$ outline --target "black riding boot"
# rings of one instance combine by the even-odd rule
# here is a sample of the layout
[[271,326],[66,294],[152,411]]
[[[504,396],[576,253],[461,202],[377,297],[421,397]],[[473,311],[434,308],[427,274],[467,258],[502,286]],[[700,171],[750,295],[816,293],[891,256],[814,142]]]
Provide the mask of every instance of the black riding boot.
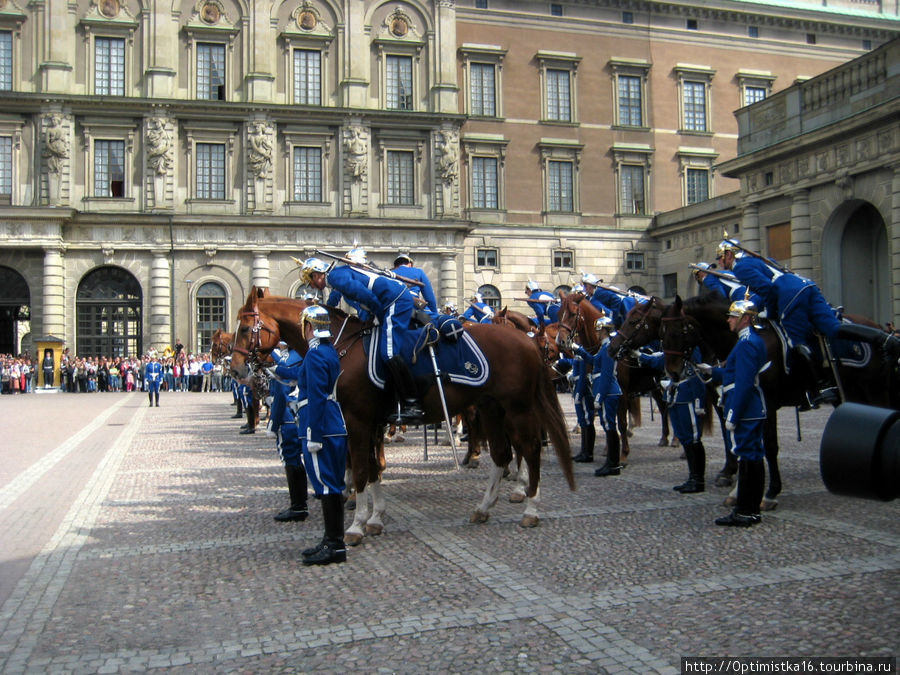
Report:
[[155,407],[159,407],[159,392],[158,390],[154,392],[155,400]]
[[689,445],[686,449],[686,453],[689,459],[689,478],[679,491],[683,494],[687,494],[700,493],[705,491],[705,470],[706,464],[705,449],[701,441]]
[[153,392],[152,390],[148,390],[149,403],[149,407],[153,407]]
[[397,415],[387,421],[397,424],[417,424],[423,421],[425,414],[417,404],[417,391],[411,371],[405,361],[399,355],[391,358],[386,364],[396,392],[399,398],[398,403],[399,410]]
[[885,361],[895,362],[900,355],[900,339],[877,328],[856,324],[842,324],[836,333],[835,337],[851,340],[857,340],[867,342],[881,349]]
[[344,519],[342,494],[328,494],[322,496],[321,500],[325,527],[325,537],[320,545],[316,547],[308,554],[304,550],[303,557],[303,563],[307,565],[325,565],[333,563],[342,563],[346,561],[346,549],[343,538],[344,532]]
[[694,473],[693,464],[693,458],[694,444],[686,444],[683,448],[686,461],[688,466],[689,476],[687,480],[681,484],[677,485],[672,488],[674,491],[681,492],[690,486],[691,482],[691,477]]
[[607,451],[607,459],[604,465],[595,470],[594,475],[598,477],[613,476],[620,475],[621,470],[620,457],[620,441],[617,431],[606,431]]
[[808,346],[804,345],[797,345],[792,350],[794,366],[798,366],[803,373],[803,378],[806,382],[807,397],[808,405],[803,405],[800,409],[818,408],[821,403],[836,403],[839,398],[836,388],[832,387],[830,381],[820,367]]
[[765,470],[762,459],[750,461],[739,458],[737,504],[733,511],[728,515],[716,519],[715,524],[720,526],[749,527],[761,522],[760,509],[760,503],[764,492]]
[[592,425],[581,427],[581,439],[582,443],[581,452],[572,461],[582,463],[589,463],[593,462],[593,455],[596,433],[595,427]]
[[290,507],[280,512],[274,516],[274,520],[281,522],[300,521],[306,520],[308,516],[307,499],[307,479],[305,470],[302,466],[298,467],[290,465],[285,465],[285,469],[290,499]]

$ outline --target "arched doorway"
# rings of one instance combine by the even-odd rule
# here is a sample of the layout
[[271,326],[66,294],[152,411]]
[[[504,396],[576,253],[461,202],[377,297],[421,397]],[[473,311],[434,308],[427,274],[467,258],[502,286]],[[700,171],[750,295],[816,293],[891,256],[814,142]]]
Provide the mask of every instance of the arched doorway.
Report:
[[830,302],[844,307],[849,312],[869,317],[879,323],[891,320],[890,279],[886,225],[880,213],[870,202],[856,200],[843,203],[830,217],[823,236],[823,291]]
[[139,283],[133,275],[119,267],[100,267],[88,273],[79,284],[76,297],[77,335],[76,352],[78,356],[104,356],[111,357],[142,355],[142,291]]
[[30,331],[30,293],[27,282],[21,274],[9,267],[0,267],[0,354],[10,354],[17,355],[22,352],[21,337]]

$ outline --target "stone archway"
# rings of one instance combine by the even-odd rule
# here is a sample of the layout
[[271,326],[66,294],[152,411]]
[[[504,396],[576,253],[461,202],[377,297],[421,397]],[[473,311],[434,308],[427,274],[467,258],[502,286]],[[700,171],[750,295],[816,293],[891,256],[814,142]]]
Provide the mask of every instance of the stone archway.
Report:
[[846,311],[868,317],[881,324],[891,318],[890,270],[886,224],[881,214],[875,206],[864,200],[850,200],[840,205],[831,215],[823,233],[822,251],[823,291],[830,302],[844,307]]
[[28,324],[30,320],[30,290],[24,277],[18,272],[10,267],[0,266],[0,354],[9,354],[18,355],[22,350],[21,337],[30,330]]
[[85,275],[79,284],[76,297],[77,335],[76,355],[84,357],[91,356],[119,357],[128,356],[142,356],[142,292],[139,281],[129,272],[119,267],[106,266],[95,269]]

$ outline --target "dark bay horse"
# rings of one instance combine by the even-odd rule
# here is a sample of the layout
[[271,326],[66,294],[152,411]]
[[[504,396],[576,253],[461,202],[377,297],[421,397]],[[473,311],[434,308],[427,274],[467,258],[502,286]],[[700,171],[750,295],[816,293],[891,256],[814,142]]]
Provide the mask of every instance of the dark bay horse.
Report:
[[[494,465],[489,483],[482,500],[471,518],[472,522],[486,522],[490,509],[497,500],[500,481],[514,451],[522,460],[528,475],[525,513],[519,524],[525,528],[538,525],[539,487],[542,431],[546,430],[570,488],[575,489],[569,443],[563,412],[538,350],[524,334],[492,325],[472,324],[465,328],[481,349],[490,366],[490,374],[482,387],[465,386],[448,382],[443,386],[450,415],[462,413],[472,404],[478,409]],[[393,398],[375,386],[369,378],[364,347],[371,325],[334,308],[325,307],[329,311],[334,345],[341,359],[341,373],[336,390],[347,426],[349,458],[353,486],[357,492],[357,507],[353,525],[348,529],[346,541],[358,543],[368,518],[367,503],[364,494],[368,485],[378,486],[380,473],[375,448],[381,443],[386,418],[394,405]],[[247,372],[247,354],[270,352],[280,338],[303,355],[309,347],[300,332],[299,317],[306,303],[287,298],[260,298],[252,292],[240,312],[231,369],[240,376]],[[421,398],[427,424],[443,421],[443,412],[437,388],[432,385]]]
[[[555,323],[537,327],[525,314],[504,308],[495,313],[491,320],[493,324],[512,327],[526,334],[534,341],[541,353],[545,364],[549,367],[558,360],[560,352],[556,340],[559,325]],[[556,374],[554,370],[550,374],[552,379]]]
[[[662,434],[659,443],[660,447],[668,445],[669,429],[669,421],[666,412],[666,405],[656,374],[650,369],[630,365],[619,359],[616,370],[616,376],[623,393],[622,401],[626,404],[619,406],[617,426],[620,432],[621,442],[621,457],[624,464],[631,450],[628,438],[628,416],[630,412],[635,426],[641,426],[641,414],[639,395],[650,394],[661,412]],[[581,293],[570,293],[563,298],[559,316],[557,342],[565,352],[576,339],[590,352],[596,352],[599,342],[594,324],[601,314]]]
[[[697,300],[689,299],[683,302],[677,295],[674,302],[663,310],[660,326],[660,336],[666,356],[666,370],[677,381],[695,346],[712,353],[722,362],[728,356],[714,346],[737,340],[726,324],[728,302],[715,293]],[[782,485],[778,463],[777,410],[782,407],[802,406],[806,401],[806,384],[803,379],[785,372],[782,344],[775,331],[767,321],[760,320],[758,332],[766,344],[771,365],[760,377],[768,413],[764,427],[764,442],[770,481],[761,506],[763,510],[774,510]],[[895,388],[892,369],[884,367],[878,355],[869,353],[868,360],[851,364],[839,361],[838,370],[848,401],[891,408],[891,393]]]

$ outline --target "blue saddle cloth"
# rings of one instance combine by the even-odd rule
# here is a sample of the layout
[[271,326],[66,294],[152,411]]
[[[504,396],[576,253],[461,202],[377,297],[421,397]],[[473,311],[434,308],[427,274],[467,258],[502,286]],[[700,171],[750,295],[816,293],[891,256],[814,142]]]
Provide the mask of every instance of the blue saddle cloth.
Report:
[[[830,343],[833,356],[839,361],[841,365],[850,367],[863,368],[868,365],[872,357],[873,351],[871,345],[867,343],[837,338],[832,338]],[[848,324],[853,322],[851,322],[845,318],[842,318],[842,323]]]
[[[489,363],[474,339],[463,330],[455,341],[448,340],[443,332],[439,341],[432,345],[441,375],[457,384],[469,386],[482,386],[489,377]],[[378,356],[377,346],[381,330],[380,326],[373,329],[371,336],[363,342],[367,358],[367,367],[369,378],[378,389],[385,389],[385,365]],[[416,354],[415,362],[410,365],[414,379],[426,379],[434,375],[434,368],[427,346]],[[433,326],[415,331],[417,338],[426,330],[434,331]]]

